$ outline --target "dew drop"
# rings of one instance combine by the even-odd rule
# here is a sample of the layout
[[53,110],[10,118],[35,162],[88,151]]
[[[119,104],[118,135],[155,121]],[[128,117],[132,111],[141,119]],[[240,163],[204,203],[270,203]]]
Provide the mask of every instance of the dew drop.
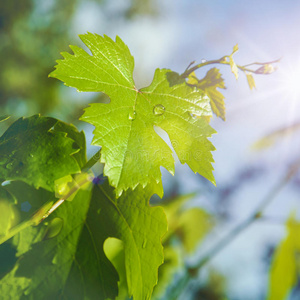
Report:
[[163,115],[165,111],[165,107],[163,105],[159,104],[158,104],[154,106],[153,110],[153,114],[157,116]]
[[136,117],[136,111],[131,111],[133,112],[130,112],[128,116],[129,120],[134,120]]
[[189,116],[194,119],[198,118],[197,117],[196,115],[190,112],[188,112]]
[[202,63],[206,63],[208,61],[206,59],[202,59],[201,62]]

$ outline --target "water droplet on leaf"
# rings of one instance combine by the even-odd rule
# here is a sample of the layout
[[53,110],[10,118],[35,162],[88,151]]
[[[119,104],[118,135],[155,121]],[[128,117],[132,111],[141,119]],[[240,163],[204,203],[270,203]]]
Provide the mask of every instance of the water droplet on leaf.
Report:
[[196,115],[190,112],[188,112],[189,116],[194,119],[198,118],[197,117]]
[[134,120],[136,117],[136,111],[131,111],[133,112],[130,112],[128,117],[130,120]]
[[157,116],[163,115],[165,111],[165,107],[163,105],[159,104],[158,104],[154,106],[153,110],[153,114]]

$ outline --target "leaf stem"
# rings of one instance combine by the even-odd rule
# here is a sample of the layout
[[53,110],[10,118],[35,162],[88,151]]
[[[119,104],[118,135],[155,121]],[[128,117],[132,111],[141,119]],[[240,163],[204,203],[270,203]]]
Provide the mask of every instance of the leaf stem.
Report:
[[99,162],[100,158],[100,155],[101,149],[97,151],[88,161],[83,167],[81,171],[84,172],[88,171],[90,169],[98,162]]
[[[47,203],[44,205],[27,220],[24,221],[10,229],[5,236],[0,236],[0,245],[18,233],[26,228],[31,226],[35,226],[39,224],[47,218],[51,214],[70,197],[81,188],[85,184],[92,181],[92,179],[89,175],[85,179],[76,184],[71,188],[67,194],[62,197],[53,204],[53,202]],[[100,153],[100,149],[84,166],[82,169],[82,173],[87,171],[99,161]]]
[[[183,78],[187,78],[190,74],[198,69],[207,65],[216,64],[230,65],[230,62],[226,59],[230,56],[224,56],[221,58],[216,60],[212,60],[208,61],[198,64],[191,68],[188,67],[185,71],[185,72],[180,75]],[[262,63],[256,62],[248,64],[243,66],[239,65],[236,65],[240,70],[244,72],[254,73],[258,70],[255,70],[247,68],[248,66],[255,65],[267,65],[279,62],[281,58],[270,62]],[[258,74],[260,74],[261,73],[256,73]],[[191,65],[190,63],[189,67]]]

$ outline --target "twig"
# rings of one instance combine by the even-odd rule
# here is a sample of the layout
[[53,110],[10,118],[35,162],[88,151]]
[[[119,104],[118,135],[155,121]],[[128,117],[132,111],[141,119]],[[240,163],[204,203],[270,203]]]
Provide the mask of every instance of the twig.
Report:
[[[11,228],[5,236],[0,236],[0,245],[21,231],[28,227],[40,224],[43,221],[51,214],[70,197],[81,188],[85,184],[92,181],[92,177],[88,176],[86,178],[72,187],[67,194],[62,197],[53,204],[53,202],[49,202],[44,205],[36,212],[31,216],[29,220],[26,220]],[[85,165],[82,169],[82,172],[86,172],[99,161],[100,153],[100,149]]]
[[199,270],[205,265],[238,236],[242,232],[247,228],[255,221],[261,218],[263,211],[270,202],[273,201],[278,194],[287,184],[294,176],[297,172],[300,167],[300,159],[298,159],[292,167],[288,171],[284,177],[278,182],[262,200],[252,214],[248,218],[238,225],[224,237],[216,243],[208,253],[194,265],[190,267],[186,267],[186,271],[181,283],[178,285],[182,288],[176,288],[173,299],[177,299],[180,292],[186,287],[188,283],[191,278],[196,276]]

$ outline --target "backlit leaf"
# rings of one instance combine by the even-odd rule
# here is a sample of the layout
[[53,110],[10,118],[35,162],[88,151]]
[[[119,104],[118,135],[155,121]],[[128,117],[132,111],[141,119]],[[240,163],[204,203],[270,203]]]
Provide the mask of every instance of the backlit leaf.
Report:
[[49,75],[63,81],[66,85],[74,87],[81,91],[105,92],[110,98],[110,104],[101,103],[91,104],[80,119],[95,125],[93,145],[102,146],[100,162],[105,163],[104,170],[104,175],[108,176],[110,184],[116,188],[116,194],[119,195],[129,188],[134,188],[139,184],[144,186],[161,182],[160,166],[165,167],[169,172],[174,173],[174,160],[172,156],[172,151],[164,141],[155,133],[154,126],[160,127],[167,132],[174,148],[182,164],[187,163],[193,171],[199,173],[214,183],[211,164],[213,160],[211,152],[215,148],[207,138],[216,132],[200,117],[211,116],[209,100],[202,91],[190,87],[184,82],[174,84],[172,78],[173,71],[165,69],[156,69],[151,86],[138,90],[135,86],[132,75],[134,66],[134,61],[127,47],[118,36],[115,42],[106,36],[88,34],[79,36],[92,52],[92,56],[77,46],[70,46],[74,54],[62,53],[64,60],[59,60],[55,70]]
[[247,73],[246,74],[247,80],[250,90],[251,90],[255,88],[256,88],[255,81],[252,75],[253,74]]
[[233,51],[232,54],[228,56],[229,60],[229,65],[230,63],[231,70],[234,75],[237,81],[238,77],[238,68],[236,64],[233,59],[233,54],[237,52],[238,50],[238,46],[237,44],[233,47]]
[[225,120],[225,104],[223,95],[217,88],[225,89],[224,79],[221,76],[221,74],[217,68],[213,68],[209,70],[204,78],[200,80],[196,77],[195,73],[191,73],[188,80],[188,83],[194,85],[198,88],[203,90],[206,93],[210,100],[210,104],[212,109],[216,116],[221,118],[221,119]]

